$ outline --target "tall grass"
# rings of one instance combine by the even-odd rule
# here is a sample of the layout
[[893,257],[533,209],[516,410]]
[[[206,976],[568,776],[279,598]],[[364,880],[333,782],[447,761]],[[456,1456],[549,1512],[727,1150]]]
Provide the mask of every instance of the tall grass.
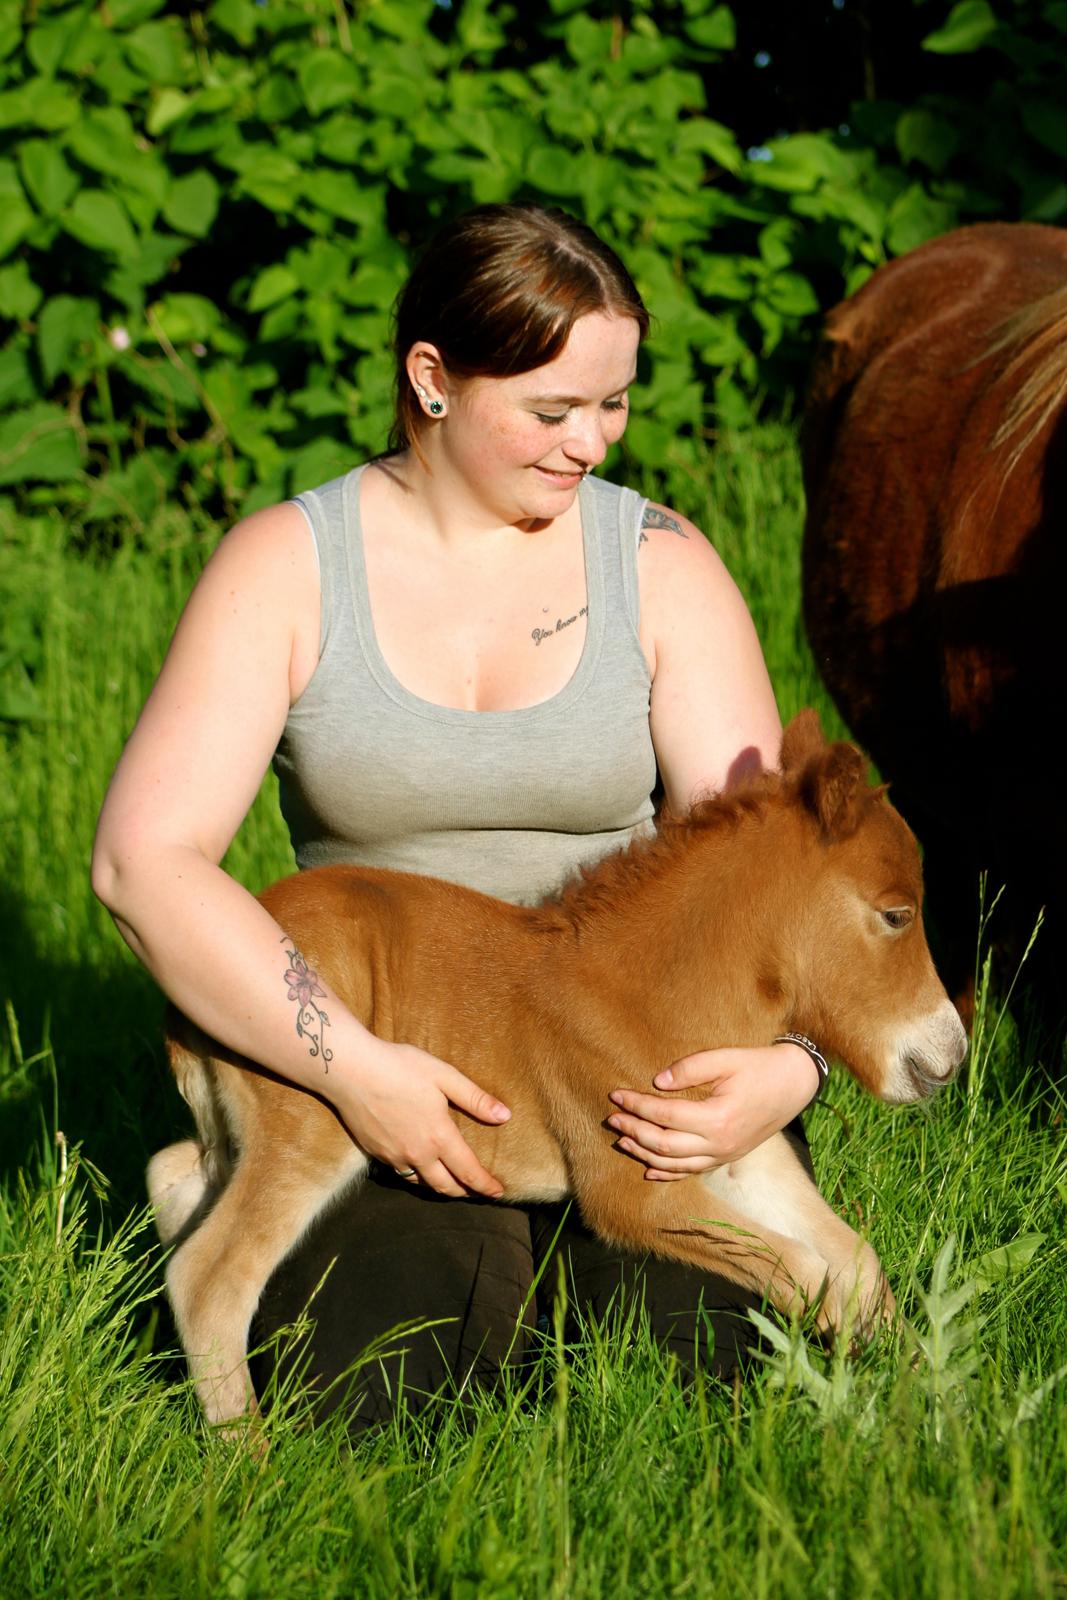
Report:
[[[29,618],[42,643],[0,744],[0,834],[6,864],[0,962],[3,1183],[0,1192],[0,1591],[5,1595],[445,1595],[470,1600],[642,1593],[654,1596],[1055,1596],[1067,1591],[1067,1125],[1058,1091],[1029,1072],[1026,1046],[982,985],[975,1055],[966,1074],[927,1109],[877,1106],[840,1075],[808,1121],[822,1189],[875,1243],[899,1296],[904,1330],[853,1360],[812,1348],[799,1330],[766,1324],[759,1371],[735,1391],[709,1382],[685,1389],[636,1317],[564,1351],[552,1328],[531,1367],[503,1378],[500,1392],[442,1396],[428,1411],[351,1442],[336,1423],[308,1427],[296,1394],[275,1413],[267,1455],[257,1458],[209,1435],[189,1394],[158,1297],[162,1260],[140,1207],[145,1156],[187,1124],[158,1057],[159,1001],[88,893],[86,873],[93,824],[105,784],[208,541],[194,533],[88,560],[36,528],[5,549],[0,591],[6,614]],[[784,714],[823,700],[797,624],[800,479],[791,436],[770,430],[719,449],[685,511],[707,528],[751,600]],[[269,781],[230,855],[231,870],[255,887],[289,866]]]

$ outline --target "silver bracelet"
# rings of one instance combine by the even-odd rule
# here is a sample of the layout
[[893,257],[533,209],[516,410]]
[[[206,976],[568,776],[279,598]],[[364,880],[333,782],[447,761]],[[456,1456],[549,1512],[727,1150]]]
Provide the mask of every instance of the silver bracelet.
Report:
[[819,1082],[818,1087],[808,1103],[809,1108],[819,1098],[829,1078],[829,1066],[824,1056],[812,1040],[803,1034],[792,1032],[775,1038],[773,1043],[793,1043],[803,1049],[815,1064],[819,1074]]

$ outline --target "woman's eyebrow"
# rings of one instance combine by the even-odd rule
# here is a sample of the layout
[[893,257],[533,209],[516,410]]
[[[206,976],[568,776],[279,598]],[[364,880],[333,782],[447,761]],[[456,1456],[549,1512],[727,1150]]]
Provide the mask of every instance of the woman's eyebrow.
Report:
[[[535,404],[553,404],[565,406],[579,405],[587,403],[585,396],[547,395],[528,396],[528,403]],[[612,394],[622,394],[636,379],[636,373],[634,376],[616,390],[612,391]]]

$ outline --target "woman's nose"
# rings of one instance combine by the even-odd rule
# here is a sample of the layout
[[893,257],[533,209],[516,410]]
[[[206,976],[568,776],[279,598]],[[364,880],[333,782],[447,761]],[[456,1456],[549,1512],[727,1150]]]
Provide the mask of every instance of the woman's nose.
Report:
[[601,418],[598,411],[594,413],[580,413],[574,417],[574,424],[564,445],[565,452],[573,460],[587,467],[596,466],[604,460],[607,450]]

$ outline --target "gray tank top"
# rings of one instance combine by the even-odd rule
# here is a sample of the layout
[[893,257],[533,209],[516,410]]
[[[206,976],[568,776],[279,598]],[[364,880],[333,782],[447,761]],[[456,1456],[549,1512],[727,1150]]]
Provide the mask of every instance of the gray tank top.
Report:
[[290,712],[274,759],[283,809],[299,868],[347,862],[429,874],[523,904],[540,900],[576,871],[651,828],[656,765],[649,727],[650,677],[638,634],[637,549],[645,500],[632,491],[589,477],[579,487],[588,609],[585,645],[572,679],[552,698],[520,710],[474,711],[439,706],[410,693],[392,674],[378,646],[371,615],[359,512],[360,468],[296,499],[313,528],[321,576],[321,645],[316,671]]

